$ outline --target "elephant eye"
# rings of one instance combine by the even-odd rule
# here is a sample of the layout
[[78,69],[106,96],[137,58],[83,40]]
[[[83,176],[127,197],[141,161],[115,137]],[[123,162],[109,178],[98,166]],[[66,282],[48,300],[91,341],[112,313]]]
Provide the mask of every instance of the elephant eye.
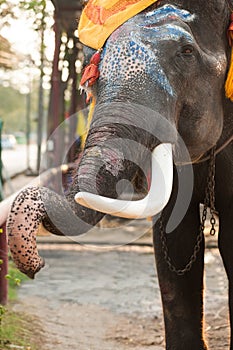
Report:
[[190,45],[184,45],[186,46],[182,47],[181,52],[183,54],[189,56],[193,54],[194,50],[194,48]]

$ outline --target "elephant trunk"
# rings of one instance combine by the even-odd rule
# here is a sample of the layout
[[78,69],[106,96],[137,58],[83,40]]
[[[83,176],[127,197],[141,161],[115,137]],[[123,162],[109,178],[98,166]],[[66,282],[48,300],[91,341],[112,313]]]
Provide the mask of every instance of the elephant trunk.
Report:
[[[29,277],[34,278],[35,274],[45,265],[44,261],[39,255],[36,243],[36,238],[41,224],[49,231],[54,234],[58,235],[77,236],[86,232],[90,229],[103,217],[103,213],[95,213],[91,210],[72,203],[72,207],[75,208],[75,213],[71,208],[71,206],[66,199],[52,191],[44,187],[28,187],[19,193],[12,205],[11,210],[8,216],[7,224],[8,242],[12,257],[18,269]],[[89,217],[89,222],[82,220],[82,216]]]
[[[98,223],[105,213],[109,213],[130,218],[150,216],[163,209],[169,199],[172,186],[172,154],[171,145],[175,138],[174,129],[167,123],[159,118],[149,110],[146,112],[144,107],[132,108],[131,104],[126,104],[102,106],[96,109],[81,161],[78,167],[72,183],[67,194],[63,197],[44,187],[34,187],[25,189],[17,196],[12,205],[7,224],[9,244],[13,259],[20,270],[32,278],[44,266],[44,262],[39,256],[36,245],[36,235],[41,224],[52,233],[58,235],[77,236],[85,233]],[[119,195],[118,184],[123,180],[133,182],[140,168],[146,177],[148,173],[148,161],[154,148],[152,166],[156,172],[152,177],[151,190],[147,196],[140,202],[114,202]],[[105,205],[95,205],[86,197],[87,193],[94,197],[94,203],[98,197]],[[152,125],[156,125],[156,132],[152,133]],[[128,209],[122,211],[122,205]]]
[[31,278],[44,266],[44,261],[39,255],[36,244],[36,236],[41,224],[50,232],[57,235],[77,236],[85,233],[98,223],[104,215],[103,213],[94,211],[76,203],[74,197],[79,190],[95,193],[104,194],[112,198],[117,196],[116,191],[116,184],[123,176],[126,166],[128,170],[128,175],[131,179],[135,173],[135,165],[127,165],[121,150],[109,140],[113,133],[111,129],[90,132],[81,162],[74,177],[74,179],[68,193],[64,197],[44,187],[29,187],[23,190],[18,194],[13,203],[8,217],[7,224],[9,247],[14,261],[19,270],[26,274]]

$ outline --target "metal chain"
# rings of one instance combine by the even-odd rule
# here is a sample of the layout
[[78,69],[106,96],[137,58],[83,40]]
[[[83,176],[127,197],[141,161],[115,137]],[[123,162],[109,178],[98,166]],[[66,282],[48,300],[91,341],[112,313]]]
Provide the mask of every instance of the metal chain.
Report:
[[209,204],[210,212],[211,216],[210,221],[211,224],[210,235],[214,236],[216,232],[215,226],[216,224],[215,214],[217,214],[216,210],[215,209],[215,149],[214,147],[211,151],[210,158],[209,171],[207,184],[205,196],[207,202],[203,204],[207,207]]
[[207,184],[205,192],[204,206],[200,225],[199,230],[193,252],[188,262],[183,269],[177,269],[170,258],[167,243],[167,239],[163,220],[163,216],[162,214],[159,220],[159,225],[160,237],[162,245],[162,250],[164,254],[164,258],[167,264],[170,271],[175,273],[180,276],[184,275],[186,272],[190,271],[193,265],[197,259],[198,254],[201,248],[201,244],[204,236],[205,223],[207,218],[207,208],[210,207],[210,211],[211,215],[210,221],[211,225],[210,234],[213,235],[217,232],[215,228],[216,222],[214,214],[216,213],[215,206],[215,147],[211,149],[209,166],[208,171]]

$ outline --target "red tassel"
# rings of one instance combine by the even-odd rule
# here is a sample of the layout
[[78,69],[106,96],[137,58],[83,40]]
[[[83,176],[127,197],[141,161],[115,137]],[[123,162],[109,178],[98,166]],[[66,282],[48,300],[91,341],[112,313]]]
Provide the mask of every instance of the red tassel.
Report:
[[233,47],[233,13],[231,13],[230,20],[230,26],[229,24],[227,35],[228,33],[228,38],[230,47]]
[[80,84],[82,86],[89,87],[93,85],[99,77],[100,73],[98,67],[101,57],[100,51],[98,51],[91,57],[90,64],[85,67],[83,73]]

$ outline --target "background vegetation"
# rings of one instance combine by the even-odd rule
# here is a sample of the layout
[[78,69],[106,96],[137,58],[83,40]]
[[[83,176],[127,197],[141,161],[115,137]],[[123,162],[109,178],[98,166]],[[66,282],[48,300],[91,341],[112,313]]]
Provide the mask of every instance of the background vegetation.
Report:
[[10,262],[9,267],[9,273],[6,277],[9,282],[9,303],[6,307],[0,305],[0,349],[3,350],[13,349],[32,350],[41,350],[43,341],[42,340],[42,329],[40,324],[38,324],[38,321],[27,315],[21,312],[14,311],[14,302],[17,297],[17,291],[19,287],[21,282],[28,279],[26,276],[19,272],[19,270],[15,268],[12,262]]
[[[21,93],[16,89],[11,86],[7,87],[0,85],[0,118],[4,123],[3,128],[4,133],[14,133],[20,131],[25,133],[26,127],[26,115],[27,95]],[[33,132],[36,128],[37,112],[37,92],[35,88],[31,96],[31,128]]]
[[[31,105],[30,117],[32,122],[31,127],[32,132],[36,131],[38,119],[42,117],[42,110],[46,111],[48,102],[46,96],[50,87],[49,80],[50,82],[51,63],[46,54],[45,36],[48,31],[51,31],[53,12],[47,10],[48,1],[44,0],[20,0],[16,6],[14,0],[0,0],[0,117],[4,122],[3,133],[26,132],[27,99],[30,93]],[[27,55],[14,51],[7,37],[2,36],[2,31],[11,25],[12,21],[16,21],[23,12],[26,17],[30,19],[31,30],[37,32],[37,52],[35,56],[33,52]],[[17,81],[17,71],[25,72],[24,81]]]

